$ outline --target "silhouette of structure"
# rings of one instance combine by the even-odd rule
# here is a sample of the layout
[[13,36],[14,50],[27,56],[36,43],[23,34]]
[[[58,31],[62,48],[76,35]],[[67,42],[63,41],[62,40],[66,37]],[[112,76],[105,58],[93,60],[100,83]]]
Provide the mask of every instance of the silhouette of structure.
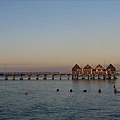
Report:
[[54,80],[55,76],[58,76],[61,81],[62,77],[63,76],[67,76],[68,80],[69,80],[71,76],[72,78],[72,80],[85,79],[117,79],[117,77],[116,76],[120,74],[120,72],[117,72],[116,68],[113,64],[109,64],[106,68],[104,67],[100,64],[99,64],[95,67],[93,68],[91,65],[87,64],[86,66],[82,67],[81,68],[78,64],[74,64],[76,65],[72,68],[72,72],[6,72],[6,71],[4,72],[0,72],[0,76],[4,76],[4,79],[7,80],[8,80],[8,76],[11,76],[13,81],[14,79],[15,81],[16,76],[18,77],[19,75],[19,79],[22,80],[24,79],[24,76],[27,76],[28,80],[31,80],[31,77],[34,76],[36,77],[36,80],[38,80],[40,76],[41,77],[45,80],[49,77],[51,77],[52,80]]
[[76,64],[72,69],[72,79],[74,80],[75,79],[79,79],[81,76],[81,79],[85,79],[87,76],[87,79],[116,79],[117,74],[116,69],[116,67],[112,64],[108,65],[105,69],[102,65],[99,64],[94,68],[88,64],[84,67],[82,68]]

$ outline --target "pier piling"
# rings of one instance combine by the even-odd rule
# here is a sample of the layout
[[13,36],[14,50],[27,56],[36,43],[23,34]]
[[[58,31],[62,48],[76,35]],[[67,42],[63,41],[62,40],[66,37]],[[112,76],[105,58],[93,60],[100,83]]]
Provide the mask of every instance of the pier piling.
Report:
[[6,77],[3,79],[8,80],[8,76],[7,75],[3,77]]

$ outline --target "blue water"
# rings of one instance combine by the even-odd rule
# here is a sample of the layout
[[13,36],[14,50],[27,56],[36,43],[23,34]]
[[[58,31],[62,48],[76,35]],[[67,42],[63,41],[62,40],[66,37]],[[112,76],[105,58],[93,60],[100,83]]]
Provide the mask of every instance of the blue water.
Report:
[[[14,81],[10,79],[6,81],[2,79],[0,79],[0,120],[97,120],[119,120],[120,118],[120,93],[114,94],[113,89],[113,82],[115,82],[117,88],[120,90],[120,79],[114,80],[68,80],[64,78],[65,79],[59,80],[60,79],[50,80],[52,79],[44,80],[34,80],[36,79],[28,80],[27,79],[21,80],[14,80]],[[103,92],[99,93],[98,92],[99,87],[102,91]],[[28,91],[28,95],[24,94],[27,89]],[[56,92],[56,88],[57,89],[61,90],[58,92]],[[70,89],[74,90],[72,91],[74,92],[69,92]],[[86,91],[88,92],[83,92],[84,89],[88,90]]]

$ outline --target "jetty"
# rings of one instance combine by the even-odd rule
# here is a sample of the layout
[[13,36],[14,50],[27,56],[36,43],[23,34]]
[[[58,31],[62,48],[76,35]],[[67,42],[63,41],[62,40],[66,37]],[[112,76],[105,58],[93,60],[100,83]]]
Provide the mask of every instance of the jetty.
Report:
[[67,76],[68,81],[71,77],[72,79],[73,80],[86,79],[90,80],[88,79],[110,79],[108,80],[113,79],[117,79],[117,76],[120,75],[120,71],[117,71],[115,66],[113,64],[109,64],[106,68],[99,64],[93,68],[91,65],[87,64],[86,66],[82,67],[81,67],[77,64],[76,63],[74,67],[73,67],[71,72],[0,72],[0,76],[3,76],[4,78],[4,80],[8,80],[10,76],[11,77],[13,81],[14,80],[19,77],[20,80],[23,80],[26,75],[27,77],[28,78],[26,79],[31,80],[31,77],[36,77],[36,80],[39,80],[40,77],[42,77],[44,81],[45,80],[49,77],[53,80],[55,79],[55,76],[59,77],[60,81],[62,78],[62,76]]
[[42,77],[44,81],[45,79],[46,81],[47,77],[51,77],[52,80],[54,80],[55,76],[58,76],[61,81],[62,77],[63,76],[67,76],[68,81],[70,79],[70,75],[72,75],[72,73],[66,72],[2,72],[1,71],[0,76],[4,76],[4,80],[9,80],[7,79],[11,76],[13,81],[14,79],[15,81],[16,77],[19,77],[20,80],[23,80],[25,76],[29,79],[27,80],[31,80],[31,77],[35,76],[37,81],[38,79],[39,81],[39,77]]

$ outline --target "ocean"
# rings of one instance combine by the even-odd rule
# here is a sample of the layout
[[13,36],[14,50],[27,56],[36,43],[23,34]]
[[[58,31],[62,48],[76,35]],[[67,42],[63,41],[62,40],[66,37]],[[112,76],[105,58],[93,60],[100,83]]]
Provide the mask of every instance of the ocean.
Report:
[[[44,80],[41,79],[37,80],[34,78],[30,79],[32,80],[23,79],[25,80],[20,80],[18,79],[14,80],[10,79],[5,81],[3,78],[0,78],[0,120],[119,120],[120,118],[120,93],[115,94],[113,90],[113,82],[114,82],[118,90],[120,90],[120,77],[116,80],[68,80],[65,77],[61,80],[57,79],[53,80],[50,79]],[[98,89],[101,89],[101,93],[98,93]],[[28,95],[24,95],[26,91],[28,91]],[[87,90],[87,92],[83,92],[83,90]],[[59,91],[58,92],[55,90],[59,89]],[[72,89],[72,92],[70,92],[70,89]]]

